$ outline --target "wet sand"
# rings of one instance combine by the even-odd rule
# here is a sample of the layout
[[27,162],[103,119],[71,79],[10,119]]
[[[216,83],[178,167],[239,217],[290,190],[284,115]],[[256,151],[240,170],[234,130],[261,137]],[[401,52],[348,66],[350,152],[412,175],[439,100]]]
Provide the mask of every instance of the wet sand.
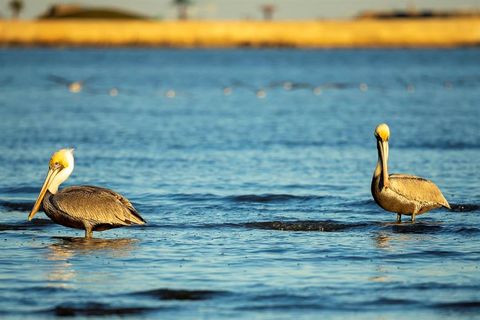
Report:
[[7,46],[148,46],[173,47],[302,47],[306,48],[353,47],[439,47],[476,46],[480,44],[480,18],[460,18],[456,19],[410,19],[390,21],[381,20],[309,21],[277,21],[273,22],[253,21],[190,21],[186,22],[168,21],[112,21],[98,20],[26,21],[16,21],[6,20],[0,21],[0,45]]

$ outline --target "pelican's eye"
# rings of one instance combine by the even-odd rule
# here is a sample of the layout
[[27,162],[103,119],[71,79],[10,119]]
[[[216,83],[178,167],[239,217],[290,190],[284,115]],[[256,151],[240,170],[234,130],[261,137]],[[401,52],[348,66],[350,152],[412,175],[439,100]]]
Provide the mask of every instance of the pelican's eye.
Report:
[[69,156],[70,158],[71,156],[71,151],[68,149],[61,149],[52,155],[50,162],[50,167],[53,168],[57,167],[66,168],[70,166]]

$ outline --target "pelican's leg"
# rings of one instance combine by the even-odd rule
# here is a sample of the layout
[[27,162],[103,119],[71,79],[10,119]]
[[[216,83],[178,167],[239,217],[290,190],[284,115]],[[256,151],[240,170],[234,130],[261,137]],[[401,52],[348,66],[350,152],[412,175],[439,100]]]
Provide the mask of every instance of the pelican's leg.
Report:
[[401,221],[401,214],[399,213],[397,213],[397,222],[400,223]]
[[91,226],[85,226],[85,238],[91,238],[93,237],[93,233],[92,228]]
[[414,213],[412,213],[411,220],[412,223],[414,223],[416,218],[416,214]]

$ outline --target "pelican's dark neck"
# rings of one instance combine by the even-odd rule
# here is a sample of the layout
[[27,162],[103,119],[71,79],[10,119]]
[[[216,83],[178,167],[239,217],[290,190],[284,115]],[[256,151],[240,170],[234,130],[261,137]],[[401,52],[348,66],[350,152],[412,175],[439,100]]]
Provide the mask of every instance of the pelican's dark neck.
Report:
[[48,190],[47,190],[44,196],[42,203],[46,203],[44,202],[51,200],[49,199],[53,194]]
[[[376,183],[380,189],[383,189],[385,185],[386,187],[388,184],[388,172],[387,165],[386,161],[388,161],[388,157],[385,162],[385,168],[384,166],[384,162],[382,158],[382,152],[381,148],[382,146],[377,140],[377,146],[378,158],[374,173],[373,180],[377,182]],[[387,157],[387,154],[383,154],[384,157]]]
[[376,178],[380,176],[381,176],[383,168],[382,167],[382,161],[381,154],[380,145],[377,140],[377,148],[378,158],[374,173],[374,177]]

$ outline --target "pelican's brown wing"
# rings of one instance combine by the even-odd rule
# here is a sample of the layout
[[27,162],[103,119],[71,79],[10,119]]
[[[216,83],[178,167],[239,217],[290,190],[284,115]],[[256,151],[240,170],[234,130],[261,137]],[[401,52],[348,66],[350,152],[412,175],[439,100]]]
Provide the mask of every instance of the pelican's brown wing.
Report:
[[444,197],[439,188],[432,182],[426,179],[420,177],[402,174],[391,174],[389,177],[389,188],[398,194],[408,199],[424,203],[434,203],[450,209],[450,205]]
[[115,226],[121,226],[135,224],[144,224],[145,221],[139,214],[128,200],[119,194],[108,189],[92,186],[74,186],[65,188],[51,197],[51,202],[55,207],[76,220],[87,220],[93,224],[109,224]]

